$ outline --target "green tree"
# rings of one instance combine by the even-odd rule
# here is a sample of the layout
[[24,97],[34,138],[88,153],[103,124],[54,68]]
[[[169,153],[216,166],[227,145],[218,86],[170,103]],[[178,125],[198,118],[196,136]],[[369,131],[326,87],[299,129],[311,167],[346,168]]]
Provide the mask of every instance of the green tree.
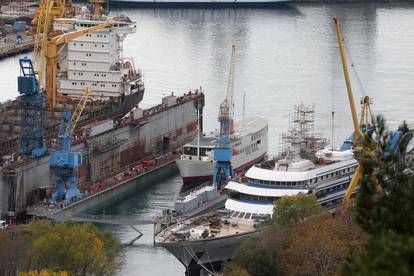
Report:
[[367,140],[366,145],[375,151],[368,154],[362,163],[362,177],[360,183],[360,189],[356,201],[356,218],[361,227],[371,235],[362,255],[348,257],[342,269],[342,275],[414,275],[414,270],[413,262],[414,258],[414,177],[407,168],[405,157],[407,146],[412,138],[412,132],[404,122],[400,128],[402,135],[396,147],[392,147],[390,142],[395,140],[393,134],[388,131],[383,117],[379,116],[374,121],[377,135],[372,139]]
[[234,274],[233,268],[239,269],[247,271],[249,275],[256,276],[273,276],[277,274],[277,271],[274,265],[271,257],[263,247],[257,242],[255,238],[248,238],[242,241],[235,254],[231,263],[230,263],[232,267],[228,267],[224,270],[228,273],[224,275],[229,275],[230,271]]
[[[400,127],[403,135],[396,149],[392,150],[389,149],[392,138],[391,132],[387,130],[385,120],[379,115],[374,122],[377,132],[376,138],[367,141],[367,145],[378,145],[379,150],[377,154],[370,154],[361,165],[362,165],[363,172],[360,184],[360,190],[357,197],[356,208],[356,218],[365,231],[371,234],[375,234],[390,231],[400,234],[414,234],[414,199],[414,178],[412,174],[408,174],[404,157],[408,142],[411,140],[412,132],[404,122]],[[381,192],[377,192],[377,185],[379,185]],[[374,179],[371,175],[375,175]]]
[[46,269],[53,271],[66,271],[71,275],[112,275],[117,265],[116,258],[119,252],[119,246],[113,235],[108,232],[100,232],[96,227],[91,224],[62,223],[55,225],[49,222],[44,221],[33,224],[33,241],[29,250],[32,263],[32,268],[37,270]]
[[285,196],[278,200],[275,204],[273,217],[279,225],[284,226],[296,225],[304,221],[306,218],[321,212],[321,207],[316,204],[316,197],[313,195],[308,195],[300,192],[297,196]]

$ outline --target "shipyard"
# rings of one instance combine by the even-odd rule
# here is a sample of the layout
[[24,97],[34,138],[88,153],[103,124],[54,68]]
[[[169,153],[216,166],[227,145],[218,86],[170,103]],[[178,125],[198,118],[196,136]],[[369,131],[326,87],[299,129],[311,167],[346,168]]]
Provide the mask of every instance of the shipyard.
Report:
[[413,68],[414,4],[410,1],[242,0],[238,1],[144,0],[9,0],[0,2],[0,217],[0,275],[220,275],[225,276],[414,274],[411,266],[413,227],[414,155]]

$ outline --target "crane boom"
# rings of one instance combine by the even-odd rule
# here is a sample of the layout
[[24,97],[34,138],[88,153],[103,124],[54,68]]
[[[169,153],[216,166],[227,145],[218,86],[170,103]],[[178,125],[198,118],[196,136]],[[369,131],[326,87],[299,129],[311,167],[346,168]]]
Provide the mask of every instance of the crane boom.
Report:
[[226,97],[227,102],[229,106],[230,127],[230,133],[234,132],[234,86],[235,72],[235,57],[236,51],[234,43],[232,46],[232,51],[230,64],[228,80],[227,86]]
[[[339,48],[340,51],[343,69],[347,90],[348,99],[351,110],[354,128],[353,136],[354,148],[354,157],[359,163],[357,167],[343,199],[343,203],[347,205],[362,175],[362,171],[361,164],[364,160],[365,156],[370,155],[372,150],[364,144],[366,138],[369,134],[369,110],[370,100],[368,96],[363,97],[361,101],[362,108],[360,121],[358,119],[349,75],[347,62],[343,44],[343,40],[338,18],[334,18]],[[377,182],[376,188],[380,192],[380,188]],[[375,184],[377,179],[373,176],[372,176]]]
[[73,133],[74,130],[81,115],[83,111],[87,101],[92,92],[92,91],[88,86],[85,90],[85,92],[75,109],[71,118],[71,124],[68,124],[66,131],[67,132]]
[[352,88],[349,75],[347,62],[343,44],[343,40],[339,22],[337,18],[335,16],[334,20],[336,28],[336,31],[339,49],[340,51],[343,69],[347,90],[348,97],[351,110],[352,117],[354,128],[354,141],[359,138],[357,137],[355,136],[363,137],[358,120],[358,116],[356,110],[355,103],[353,95]]
[[55,107],[56,103],[56,82],[57,64],[58,46],[64,45],[70,41],[78,38],[82,36],[105,28],[113,25],[114,22],[108,21],[95,26],[67,33],[62,34],[55,37],[48,41],[48,44],[46,54],[46,84],[47,106],[49,109]]

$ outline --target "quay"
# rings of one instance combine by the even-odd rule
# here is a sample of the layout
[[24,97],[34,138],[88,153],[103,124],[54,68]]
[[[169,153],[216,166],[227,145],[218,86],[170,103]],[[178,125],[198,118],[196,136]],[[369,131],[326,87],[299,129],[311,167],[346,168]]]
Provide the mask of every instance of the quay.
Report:
[[[178,172],[178,170],[175,164],[175,159],[167,161],[159,166],[153,168],[149,170],[130,177],[127,177],[122,181],[114,185],[92,194],[86,196],[72,203],[62,207],[55,205],[53,206],[45,203],[41,203],[28,208],[27,213],[29,215],[40,218],[45,218],[57,221],[85,221],[98,222],[110,224],[114,224],[125,223],[125,221],[112,219],[112,221],[108,216],[104,221],[101,216],[99,220],[81,214],[86,211],[101,209],[124,198],[132,193],[144,190],[146,187]],[[143,224],[128,219],[127,224]],[[150,224],[146,220],[144,224]]]

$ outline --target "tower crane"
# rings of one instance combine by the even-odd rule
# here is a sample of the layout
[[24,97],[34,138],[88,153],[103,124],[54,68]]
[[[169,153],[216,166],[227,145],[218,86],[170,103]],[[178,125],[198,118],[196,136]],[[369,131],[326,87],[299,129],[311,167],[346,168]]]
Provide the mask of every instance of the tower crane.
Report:
[[228,82],[226,98],[220,106],[218,120],[220,123],[220,130],[218,143],[215,147],[213,153],[213,158],[216,163],[213,176],[213,183],[219,186],[223,179],[223,178],[228,179],[233,177],[233,170],[231,165],[232,153],[232,149],[230,145],[230,134],[232,133],[233,123],[233,118],[232,114],[233,110],[233,98],[234,76],[235,50],[235,47],[233,44],[232,49],[232,53],[230,65],[229,80]]
[[[87,100],[91,93],[91,89],[87,88],[85,92],[72,115],[70,111],[65,111],[62,115],[60,128],[58,136],[58,150],[51,153],[50,160],[50,167],[54,169],[56,190],[52,195],[52,201],[55,202],[63,198],[68,202],[80,196],[80,192],[77,186],[77,182],[76,169],[83,163],[83,157],[81,152],[75,152],[71,151],[71,144],[72,134],[81,115],[85,106]],[[65,185],[68,181],[69,185],[69,188],[66,192]]]

